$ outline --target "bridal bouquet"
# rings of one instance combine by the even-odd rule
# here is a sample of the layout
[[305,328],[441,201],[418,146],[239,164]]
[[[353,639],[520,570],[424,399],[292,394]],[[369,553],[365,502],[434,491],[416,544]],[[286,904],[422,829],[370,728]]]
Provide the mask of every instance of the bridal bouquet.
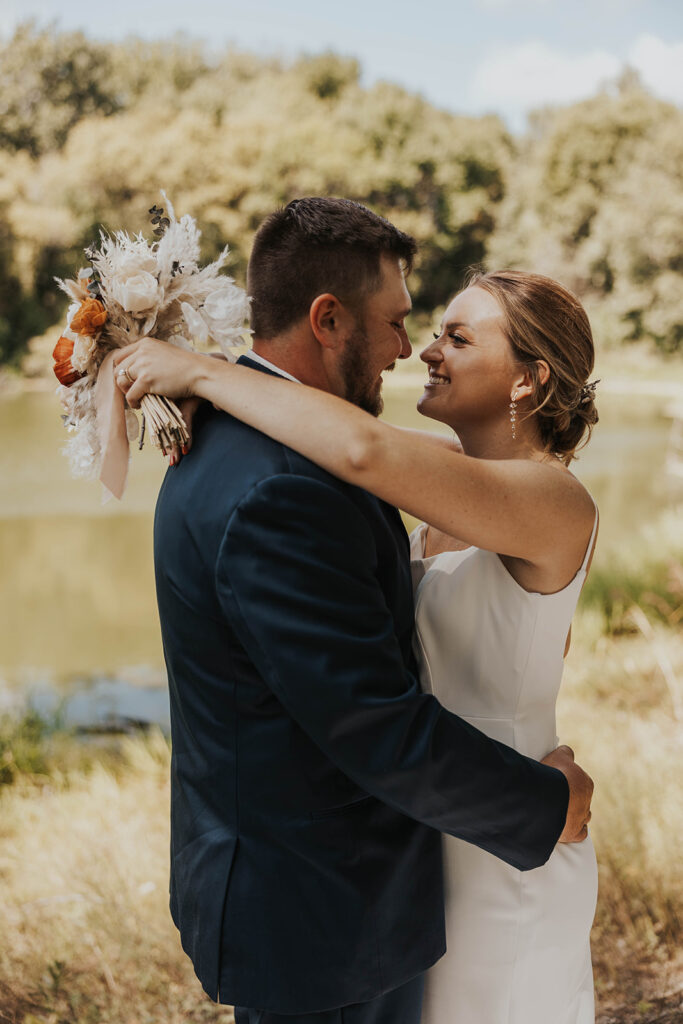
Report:
[[57,392],[64,410],[63,422],[72,435],[65,448],[74,475],[92,478],[98,475],[109,491],[119,498],[123,495],[129,459],[129,442],[139,435],[141,448],[146,426],[152,440],[164,453],[174,445],[181,447],[188,441],[187,429],[176,404],[161,396],[144,396],[141,406],[143,416],[141,433],[135,413],[128,407],[113,378],[113,357],[116,350],[149,335],[185,349],[215,341],[230,361],[236,360],[235,348],[244,345],[244,324],[250,306],[246,293],[221,272],[228,254],[227,246],[215,262],[200,268],[199,233],[195,220],[187,214],[178,220],[164,192],[165,210],[155,205],[149,210],[156,240],[150,243],[140,234],[133,237],[122,231],[111,236],[101,232],[99,246],[84,250],[90,266],[81,269],[75,279],[56,281],[71,300],[64,329],[53,352],[54,371],[60,383]]

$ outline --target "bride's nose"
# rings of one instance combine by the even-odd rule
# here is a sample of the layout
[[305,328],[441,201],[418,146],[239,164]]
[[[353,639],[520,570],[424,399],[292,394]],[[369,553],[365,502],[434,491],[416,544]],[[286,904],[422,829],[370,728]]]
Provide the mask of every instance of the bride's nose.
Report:
[[439,363],[443,360],[443,356],[441,350],[438,340],[433,340],[420,354],[420,359],[426,363]]

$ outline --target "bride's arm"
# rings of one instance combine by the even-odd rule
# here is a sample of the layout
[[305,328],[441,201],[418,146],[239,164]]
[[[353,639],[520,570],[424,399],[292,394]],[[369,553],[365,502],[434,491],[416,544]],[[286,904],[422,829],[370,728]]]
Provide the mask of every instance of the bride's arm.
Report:
[[564,531],[583,530],[593,521],[594,509],[589,495],[574,477],[547,465],[524,460],[490,460],[470,458],[449,444],[434,443],[434,436],[389,425],[334,395],[245,367],[196,355],[149,339],[122,350],[116,360],[119,370],[126,368],[135,382],[127,391],[130,404],[136,406],[144,393],[160,393],[172,398],[197,395],[297,451],[340,478],[365,489],[440,530],[478,547],[541,564],[557,549],[557,523],[562,521]]
[[442,449],[462,452],[462,447],[456,436],[450,437],[430,431],[419,430],[414,428],[395,426],[395,429],[401,431],[406,435],[420,440],[424,443],[430,443]]

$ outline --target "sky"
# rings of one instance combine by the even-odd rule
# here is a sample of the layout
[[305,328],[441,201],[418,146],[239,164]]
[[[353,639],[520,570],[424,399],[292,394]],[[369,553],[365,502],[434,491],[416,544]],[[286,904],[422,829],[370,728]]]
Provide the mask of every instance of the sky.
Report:
[[87,3],[80,0],[0,0],[0,35],[8,39],[17,23],[33,16],[40,26],[54,24],[63,29],[81,29],[96,39],[120,39],[132,34],[155,40],[179,33],[215,48],[231,44],[237,48],[287,58],[330,50],[360,59],[365,84],[387,79],[422,94],[441,108],[464,114],[499,113],[515,132],[523,129],[527,111],[548,104],[570,103],[595,93],[603,84],[614,81],[626,64],[636,69],[653,93],[683,105],[683,0],[473,0],[469,3],[440,0],[349,0],[242,0],[114,0],[113,4]]

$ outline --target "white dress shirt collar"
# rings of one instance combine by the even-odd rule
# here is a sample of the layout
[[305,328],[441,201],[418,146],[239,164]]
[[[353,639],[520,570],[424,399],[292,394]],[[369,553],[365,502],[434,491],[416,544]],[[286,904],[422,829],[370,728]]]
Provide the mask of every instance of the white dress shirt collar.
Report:
[[259,363],[281,376],[296,382],[301,383],[298,379],[263,357],[252,350],[245,354],[247,358]]

